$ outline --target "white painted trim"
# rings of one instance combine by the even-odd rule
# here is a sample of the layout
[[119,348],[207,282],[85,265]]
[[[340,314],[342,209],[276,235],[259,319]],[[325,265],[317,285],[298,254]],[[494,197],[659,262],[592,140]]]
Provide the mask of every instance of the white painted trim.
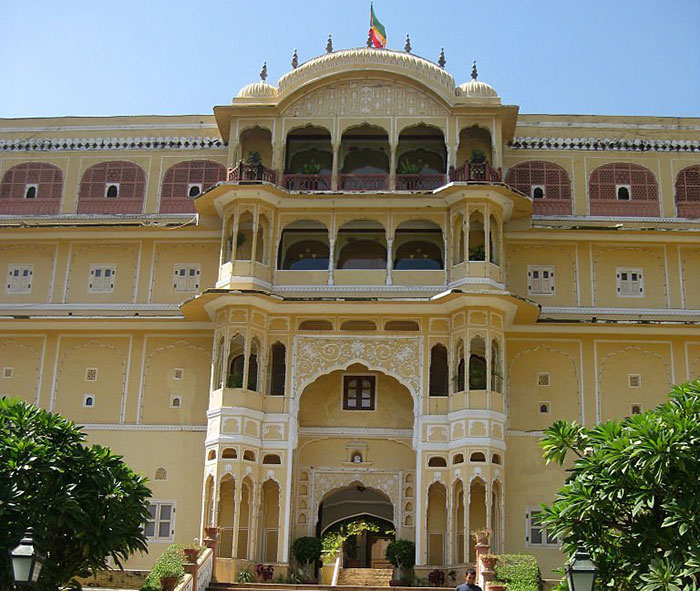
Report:
[[72,240],[69,245],[66,262],[66,270],[64,280],[64,286],[62,302],[66,304],[68,294],[71,269],[72,252],[73,246]]
[[685,287],[685,283],[683,273],[683,268],[681,252],[682,248],[681,245],[676,245],[677,254],[678,262],[678,274],[680,285],[681,302],[681,306],[684,310],[686,306]]
[[584,316],[596,315],[651,316],[658,317],[671,316],[676,317],[693,316],[697,316],[700,322],[700,309],[651,308],[623,308],[601,307],[568,307],[542,306],[541,314],[572,314]]
[[[522,127],[563,128],[562,127],[579,128],[606,129],[643,130],[665,130],[678,131],[683,130],[700,131],[700,126],[690,125],[665,124],[637,123],[588,122],[584,122],[578,121],[574,122],[564,121],[537,121],[521,120],[518,125]],[[677,118],[668,118],[670,119],[677,120]],[[526,113],[522,115],[528,116]]]
[[129,390],[131,357],[133,342],[133,334],[129,334],[129,343],[128,347],[127,358],[122,395],[122,400],[120,412],[120,423],[124,423],[126,410],[127,399]]
[[409,439],[413,437],[414,429],[365,428],[361,427],[299,427],[298,432],[300,436],[322,436],[326,435],[336,437],[340,436],[358,438],[386,438],[390,437],[405,438]]
[[206,432],[207,426],[191,425],[143,425],[131,424],[93,423],[91,424],[84,424],[80,425],[83,429],[91,431],[177,431]]

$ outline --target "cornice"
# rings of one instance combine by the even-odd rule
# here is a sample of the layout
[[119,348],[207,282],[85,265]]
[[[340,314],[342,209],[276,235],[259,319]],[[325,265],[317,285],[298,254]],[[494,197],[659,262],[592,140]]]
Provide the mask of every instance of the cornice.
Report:
[[218,137],[173,136],[171,137],[137,137],[85,138],[37,138],[6,140],[0,140],[0,152],[31,152],[64,151],[101,151],[124,150],[201,150],[225,148],[227,144]]
[[643,139],[616,138],[546,137],[526,137],[518,136],[506,145],[509,149],[548,150],[603,151],[657,152],[688,152],[693,153],[700,152],[700,141],[692,140],[658,139],[653,140]]

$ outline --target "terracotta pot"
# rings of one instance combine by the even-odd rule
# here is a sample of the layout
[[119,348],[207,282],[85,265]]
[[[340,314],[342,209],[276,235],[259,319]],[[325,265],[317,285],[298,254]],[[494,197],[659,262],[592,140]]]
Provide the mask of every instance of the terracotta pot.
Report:
[[217,539],[219,531],[219,527],[205,527],[204,530],[206,536],[211,539]]
[[162,591],[174,591],[176,586],[179,581],[179,576],[171,576],[169,577],[161,577],[160,582]]
[[489,545],[489,534],[487,533],[480,533],[474,535],[475,540],[477,545]]
[[183,552],[188,563],[196,563],[198,559],[199,553],[199,549],[195,548],[184,548]]
[[486,570],[492,571],[494,568],[497,561],[497,558],[492,556],[482,556],[481,559],[482,564]]
[[488,591],[504,591],[506,590],[506,586],[505,584],[491,583],[488,586]]

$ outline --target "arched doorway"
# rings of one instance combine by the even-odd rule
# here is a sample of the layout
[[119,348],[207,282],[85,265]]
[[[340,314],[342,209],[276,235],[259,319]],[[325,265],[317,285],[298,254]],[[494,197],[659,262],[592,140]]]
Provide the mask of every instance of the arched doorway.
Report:
[[342,550],[342,563],[345,568],[391,568],[386,558],[386,549],[389,543],[396,538],[393,504],[387,495],[375,489],[365,487],[361,482],[355,482],[348,486],[331,492],[323,499],[318,508],[317,537],[340,533],[345,539]]

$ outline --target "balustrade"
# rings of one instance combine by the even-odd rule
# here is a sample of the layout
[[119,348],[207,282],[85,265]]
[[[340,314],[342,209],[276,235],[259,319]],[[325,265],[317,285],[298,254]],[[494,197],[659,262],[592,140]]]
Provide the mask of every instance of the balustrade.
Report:
[[388,189],[389,174],[341,174],[339,177],[339,189],[347,191],[384,191]]
[[464,165],[458,168],[450,167],[450,172],[449,176],[451,181],[456,182],[502,182],[502,176],[501,168],[496,169],[492,168],[488,162],[476,163],[465,162]]
[[245,163],[241,161],[234,167],[230,167],[227,171],[227,180],[230,182],[267,182],[275,184],[277,176],[276,171],[266,168],[262,163]]
[[331,175],[311,174],[285,174],[283,183],[284,189],[295,191],[326,191],[331,190]]
[[446,184],[446,178],[444,174],[422,174],[397,174],[396,179],[396,186],[397,190],[419,191],[424,190],[433,190]]

